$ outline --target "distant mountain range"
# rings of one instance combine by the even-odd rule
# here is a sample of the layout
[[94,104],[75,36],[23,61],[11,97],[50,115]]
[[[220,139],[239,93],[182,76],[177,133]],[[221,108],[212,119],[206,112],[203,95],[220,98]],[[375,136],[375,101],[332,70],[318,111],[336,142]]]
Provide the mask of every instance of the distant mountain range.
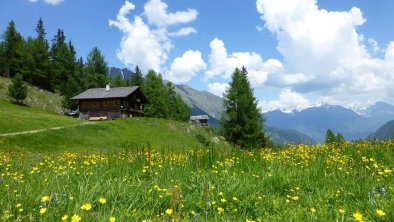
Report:
[[[308,108],[300,111],[296,110],[291,111],[287,110],[285,111],[277,110],[266,112],[263,117],[266,119],[265,126],[266,133],[274,143],[280,144],[295,143],[323,143],[327,129],[331,129],[336,133],[340,133],[348,140],[354,140],[366,138],[375,132],[381,126],[387,122],[394,119],[394,106],[383,102],[379,102],[374,105],[360,109],[355,111],[341,106],[327,104]],[[209,124],[213,126],[218,126],[223,111],[221,98],[209,92],[196,90],[186,85],[175,85],[176,91],[192,109],[192,115],[209,115]],[[114,78],[119,75],[128,80],[134,73],[127,69],[121,69],[113,67],[109,69],[109,75]],[[394,122],[392,127],[394,130]]]
[[112,79],[114,79],[118,76],[121,76],[123,80],[130,80],[131,76],[135,75],[134,74],[134,72],[129,70],[126,68],[121,69],[119,68],[113,67],[109,67],[108,71],[108,75],[111,76]]
[[265,124],[276,127],[292,129],[306,134],[312,137],[316,141],[320,143],[324,141],[325,134],[327,129],[330,129],[337,133],[341,133],[347,140],[354,140],[366,138],[372,133],[376,131],[379,127],[388,121],[394,119],[394,106],[383,102],[380,102],[362,110],[362,112],[356,113],[355,111],[336,105],[323,105],[319,107],[313,107],[300,111],[286,112],[286,113],[279,110],[271,111],[264,114],[264,116],[267,120]]

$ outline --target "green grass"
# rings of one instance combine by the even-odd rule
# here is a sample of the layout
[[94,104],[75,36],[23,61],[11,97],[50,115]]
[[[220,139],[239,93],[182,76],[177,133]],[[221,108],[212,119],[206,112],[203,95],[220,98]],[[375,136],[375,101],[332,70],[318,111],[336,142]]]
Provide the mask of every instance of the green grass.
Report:
[[0,146],[6,149],[36,151],[52,151],[77,150],[92,151],[134,149],[149,145],[158,149],[173,150],[185,149],[192,147],[201,147],[202,145],[196,137],[199,134],[204,136],[207,140],[211,140],[216,135],[211,135],[210,131],[199,127],[194,127],[189,124],[167,120],[151,118],[131,118],[127,119],[121,119],[110,121],[93,122],[92,124],[82,125],[56,130],[51,130],[32,134],[28,134],[4,137],[0,137],[2,144]]
[[[63,113],[63,109],[61,104],[62,98],[59,94],[55,93],[48,92],[44,90],[39,89],[35,87],[28,85],[28,91],[27,98],[23,102],[29,106],[46,110],[58,113]],[[8,90],[8,86],[11,82],[9,78],[1,77],[0,78],[0,99],[7,100],[11,99],[7,95]]]
[[[192,148],[185,152],[159,151],[154,148],[141,150],[127,150],[98,154],[83,152],[54,152],[47,154],[36,152],[9,152],[0,154],[0,221],[60,221],[64,215],[70,217],[77,214],[84,221],[108,221],[111,216],[118,221],[301,221],[355,221],[354,213],[359,212],[365,221],[394,221],[394,142],[388,141],[380,143],[363,142],[343,144],[339,146],[296,146],[280,150],[255,150],[250,152],[234,149],[202,149]],[[93,206],[88,211],[80,208],[87,203]],[[99,198],[106,198],[106,204],[99,203]],[[380,217],[376,210],[381,210],[386,214]],[[44,196],[49,196],[48,201],[41,201]],[[40,209],[46,208],[45,212],[40,215]]]
[[68,117],[54,113],[50,111],[46,111],[41,109],[27,106],[12,104],[11,102],[0,99],[0,134],[41,129],[53,127],[72,125],[82,123],[74,118]]

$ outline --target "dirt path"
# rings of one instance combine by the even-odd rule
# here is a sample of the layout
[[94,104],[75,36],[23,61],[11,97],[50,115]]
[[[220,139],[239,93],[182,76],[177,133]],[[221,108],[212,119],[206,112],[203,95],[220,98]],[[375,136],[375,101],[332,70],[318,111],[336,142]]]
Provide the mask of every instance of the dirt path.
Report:
[[83,122],[83,123],[71,125],[65,126],[55,127],[42,129],[26,131],[10,133],[0,134],[0,136],[6,137],[7,136],[13,136],[17,135],[30,134],[42,132],[50,130],[57,130],[72,127],[77,126],[90,124],[94,124],[96,122]]

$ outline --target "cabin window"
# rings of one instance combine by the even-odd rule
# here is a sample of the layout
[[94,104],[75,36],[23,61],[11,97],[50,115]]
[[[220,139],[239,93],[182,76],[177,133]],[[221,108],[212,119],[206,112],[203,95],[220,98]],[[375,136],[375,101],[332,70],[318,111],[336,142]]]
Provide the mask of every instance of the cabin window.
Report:
[[87,106],[87,102],[81,102],[81,107],[86,108]]

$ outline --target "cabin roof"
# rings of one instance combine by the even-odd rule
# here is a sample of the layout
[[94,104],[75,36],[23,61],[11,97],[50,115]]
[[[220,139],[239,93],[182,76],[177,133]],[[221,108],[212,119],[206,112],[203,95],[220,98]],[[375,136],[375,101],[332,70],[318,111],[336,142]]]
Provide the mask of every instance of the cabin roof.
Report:
[[209,119],[208,115],[199,115],[195,116],[190,116],[190,120],[196,120]]
[[77,100],[90,99],[95,99],[116,98],[125,98],[139,89],[139,86],[133,86],[131,87],[111,87],[109,91],[106,90],[106,88],[92,88],[85,91],[76,96],[72,97],[71,99]]

